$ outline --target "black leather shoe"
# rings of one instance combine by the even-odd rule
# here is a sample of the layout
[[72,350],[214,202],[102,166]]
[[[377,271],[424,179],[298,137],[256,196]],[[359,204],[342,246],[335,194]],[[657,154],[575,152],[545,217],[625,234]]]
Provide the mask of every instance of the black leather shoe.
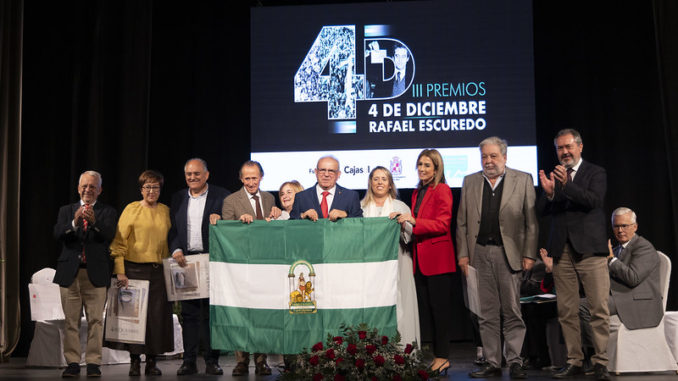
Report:
[[158,376],[163,375],[161,371],[157,366],[155,357],[152,357],[147,355],[146,358],[145,375],[148,376]]
[[594,367],[594,376],[597,381],[608,381],[610,380],[610,376],[606,366],[605,366],[601,364],[595,364]]
[[135,358],[131,358],[130,363],[130,367],[128,375],[131,376],[139,376],[141,375],[140,368],[140,363],[141,361],[139,357]]
[[97,364],[87,364],[87,377],[101,377],[102,373],[101,375],[100,366]]
[[209,375],[223,375],[223,370],[219,365],[218,363],[206,363],[206,366],[205,373]]
[[501,377],[502,373],[501,368],[495,367],[488,363],[479,369],[473,372],[469,373],[470,378],[482,378],[497,377]]
[[236,366],[234,368],[232,372],[232,376],[241,376],[245,375],[249,373],[248,365],[242,362],[238,362]]
[[62,377],[66,378],[77,377],[79,376],[80,372],[80,365],[77,363],[69,363],[68,365],[62,373]]
[[188,361],[184,361],[180,367],[177,371],[177,375],[181,376],[188,375],[192,375],[197,373],[197,367],[195,363],[195,362]]
[[481,358],[477,358],[474,362],[474,364],[478,366],[482,366],[487,364],[485,357],[479,357]]
[[510,364],[510,378],[513,379],[526,379],[527,377],[527,372],[522,368],[521,364],[517,363],[514,363]]
[[271,375],[272,372],[270,367],[269,367],[265,361],[256,364],[255,369],[255,375],[263,375],[261,376]]
[[562,368],[557,372],[552,375],[553,378],[559,379],[572,378],[576,376],[581,375],[583,374],[583,370],[581,366],[576,366],[571,364],[567,364],[566,366]]

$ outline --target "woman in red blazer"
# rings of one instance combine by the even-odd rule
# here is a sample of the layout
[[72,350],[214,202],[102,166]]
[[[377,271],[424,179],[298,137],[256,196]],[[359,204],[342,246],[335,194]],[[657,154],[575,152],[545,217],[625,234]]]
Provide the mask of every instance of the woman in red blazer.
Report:
[[456,271],[455,254],[451,236],[451,227],[453,199],[451,191],[445,182],[443,161],[439,152],[434,149],[427,149],[421,152],[417,160],[417,168],[420,181],[412,196],[412,207],[413,215],[402,215],[397,219],[401,223],[408,221],[413,225],[414,245],[414,268],[420,316],[432,319],[433,337],[433,349],[435,357],[431,365],[431,369],[445,374],[450,365],[448,358],[449,354],[449,327],[451,320],[451,303],[452,273]]

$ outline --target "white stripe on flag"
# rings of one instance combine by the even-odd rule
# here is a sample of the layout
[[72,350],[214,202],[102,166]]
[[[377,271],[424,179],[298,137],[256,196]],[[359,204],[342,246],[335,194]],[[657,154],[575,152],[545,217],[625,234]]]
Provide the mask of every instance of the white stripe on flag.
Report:
[[[382,262],[317,264],[313,266],[316,274],[314,287],[318,309],[346,309],[390,306],[395,305],[397,296],[397,284],[398,264],[396,259]],[[219,262],[210,262],[210,304],[215,305],[259,309],[289,309],[290,287],[288,277],[289,265],[262,265]],[[306,281],[310,280],[306,273]]]

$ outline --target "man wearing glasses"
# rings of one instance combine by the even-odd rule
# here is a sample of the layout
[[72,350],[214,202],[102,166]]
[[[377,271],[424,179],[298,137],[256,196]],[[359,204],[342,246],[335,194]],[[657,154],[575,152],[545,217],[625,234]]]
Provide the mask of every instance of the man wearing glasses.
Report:
[[341,218],[354,217],[362,217],[362,210],[360,206],[359,197],[357,192],[342,187],[336,184],[337,181],[340,176],[339,163],[337,159],[331,156],[324,156],[318,160],[315,172],[317,182],[315,186],[301,192],[296,195],[294,204],[290,215],[292,219],[309,219],[316,222],[319,218],[324,218],[336,221]]
[[81,174],[77,190],[81,201],[60,207],[54,231],[55,238],[61,242],[63,247],[57,262],[57,267],[53,282],[60,285],[61,300],[65,318],[65,332],[63,338],[63,350],[65,359],[68,366],[62,373],[62,377],[78,377],[80,373],[81,345],[79,330],[81,320],[80,316],[84,305],[88,326],[86,353],[87,377],[101,377],[100,368],[102,357],[103,323],[103,312],[106,299],[106,288],[110,283],[112,267],[110,257],[109,246],[115,235],[117,219],[117,213],[112,207],[96,201],[102,190],[102,176],[96,171],[86,171]]
[[547,251],[554,261],[553,275],[558,296],[557,301],[558,315],[568,353],[567,366],[553,374],[554,378],[573,378],[583,373],[582,367],[584,356],[582,349],[579,313],[579,283],[583,287],[591,312],[591,324],[594,353],[591,359],[594,364],[595,378],[599,381],[609,380],[607,346],[609,335],[609,320],[608,301],[610,282],[606,258],[608,251],[606,243],[604,203],[606,188],[606,173],[605,169],[582,159],[583,144],[580,133],[573,129],[564,129],[557,133],[554,142],[559,163],[548,175],[542,170],[538,171],[543,194],[539,201],[538,208],[550,221]]
[[659,258],[656,250],[651,243],[640,235],[635,234],[638,226],[635,213],[629,208],[619,207],[612,214],[612,223],[613,233],[618,243],[614,248],[608,240],[609,253],[607,258],[610,278],[610,294],[608,302],[610,315],[617,315],[628,330],[655,327],[659,324],[664,314],[660,287]]

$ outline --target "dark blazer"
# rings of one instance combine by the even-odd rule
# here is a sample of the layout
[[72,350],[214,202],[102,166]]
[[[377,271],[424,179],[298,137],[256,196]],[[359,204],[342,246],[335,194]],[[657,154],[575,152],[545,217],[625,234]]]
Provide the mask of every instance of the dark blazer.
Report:
[[[348,217],[363,217],[362,209],[360,205],[359,197],[357,192],[342,187],[337,184],[335,194],[331,205],[328,205],[328,212],[334,209],[342,210],[346,212]],[[296,194],[294,204],[290,215],[290,219],[300,219],[301,214],[310,209],[315,209],[318,214],[319,218],[322,218],[322,213],[316,190],[317,182],[314,186]]]
[[658,326],[664,315],[662,292],[660,288],[659,259],[657,251],[649,241],[636,234],[622,252],[619,259],[611,262],[609,267],[611,296],[614,300],[620,320],[629,329],[638,329]]
[[[451,236],[451,226],[453,199],[451,191],[448,185],[443,182],[434,187],[429,186],[420,205],[417,216],[415,216],[416,223],[413,229],[414,243],[413,248],[414,262],[424,276],[428,276],[456,272],[455,252]],[[414,210],[419,190],[415,189],[412,196],[412,210]]]
[[79,226],[73,228],[72,223],[76,211],[80,206],[80,202],[60,207],[57,222],[54,227],[54,237],[62,243],[63,247],[57,262],[57,267],[53,282],[58,284],[62,287],[69,287],[73,282],[80,266],[80,256],[84,246],[87,262],[87,271],[90,282],[97,287],[104,287],[110,285],[112,269],[109,247],[115,235],[117,222],[117,213],[114,208],[97,201],[93,207],[96,223],[89,226],[86,232]]
[[602,167],[583,161],[572,182],[568,181],[564,187],[557,180],[553,200],[548,200],[544,192],[540,198],[538,208],[542,215],[551,217],[550,231],[546,248],[551,257],[560,258],[565,244],[568,240],[577,254],[595,254],[607,256],[608,251],[606,229],[606,220],[603,207],[606,190],[606,171]]
[[[181,249],[185,255],[188,253],[187,248],[188,241],[187,234],[187,211],[189,200],[188,188],[175,193],[172,198],[170,206],[170,215],[171,227],[168,234],[169,251],[170,255],[177,249]],[[214,213],[220,215],[223,201],[231,192],[221,187],[209,184],[208,191],[202,222],[202,236],[203,250],[205,253],[209,252],[209,215]]]

